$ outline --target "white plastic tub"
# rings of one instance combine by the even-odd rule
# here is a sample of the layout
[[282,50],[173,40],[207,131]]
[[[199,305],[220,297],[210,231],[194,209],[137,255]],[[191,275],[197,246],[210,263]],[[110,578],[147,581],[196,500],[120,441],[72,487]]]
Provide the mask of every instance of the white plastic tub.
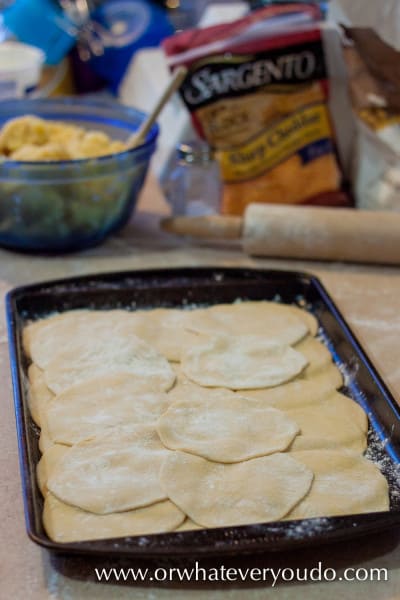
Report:
[[43,52],[39,49],[35,47],[17,42],[4,42],[0,44],[0,100],[15,98],[20,98],[28,96],[36,89],[40,79],[42,67],[45,57]]

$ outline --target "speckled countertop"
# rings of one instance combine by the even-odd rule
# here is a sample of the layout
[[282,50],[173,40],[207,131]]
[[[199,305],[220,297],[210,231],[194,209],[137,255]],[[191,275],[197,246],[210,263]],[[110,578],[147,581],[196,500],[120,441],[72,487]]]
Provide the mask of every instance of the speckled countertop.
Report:
[[[314,567],[320,560],[324,567],[336,567],[339,575],[345,567],[388,568],[388,581],[305,583],[280,584],[274,588],[266,584],[197,584],[169,587],[148,587],[102,584],[71,577],[69,564],[62,560],[51,561],[49,555],[29,540],[25,533],[21,493],[4,313],[2,308],[0,326],[1,432],[0,439],[0,505],[2,509],[0,532],[0,597],[9,600],[89,600],[148,599],[183,600],[187,598],[232,600],[287,599],[325,600],[375,598],[389,600],[400,599],[400,529],[349,543],[297,552],[280,556],[269,555],[224,561],[225,566],[272,567]],[[0,293],[2,298],[10,287],[32,282],[96,272],[148,268],[209,265],[226,266],[248,266],[306,270],[318,275],[336,301],[394,395],[400,402],[400,268],[390,268],[260,259],[247,258],[236,245],[215,248],[207,245],[196,246],[162,235],[158,231],[158,215],[166,212],[165,203],[154,180],[150,179],[143,193],[137,214],[122,233],[97,249],[64,257],[44,257],[23,255],[0,250]]]

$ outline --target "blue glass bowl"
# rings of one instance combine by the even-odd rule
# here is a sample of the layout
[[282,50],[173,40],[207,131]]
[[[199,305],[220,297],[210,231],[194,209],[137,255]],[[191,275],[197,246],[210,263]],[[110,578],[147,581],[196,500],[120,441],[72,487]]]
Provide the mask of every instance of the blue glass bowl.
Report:
[[[133,211],[147,172],[150,159],[155,149],[159,129],[155,124],[141,146],[111,155],[96,158],[51,162],[27,162],[6,160],[0,163],[0,245],[21,250],[51,252],[59,252],[77,250],[96,245],[125,224]],[[60,120],[89,129],[103,131],[113,139],[126,141],[130,134],[137,129],[146,116],[137,110],[110,102],[63,98],[47,100],[17,100],[0,102],[0,127],[9,119],[24,115],[33,115],[47,119]]]

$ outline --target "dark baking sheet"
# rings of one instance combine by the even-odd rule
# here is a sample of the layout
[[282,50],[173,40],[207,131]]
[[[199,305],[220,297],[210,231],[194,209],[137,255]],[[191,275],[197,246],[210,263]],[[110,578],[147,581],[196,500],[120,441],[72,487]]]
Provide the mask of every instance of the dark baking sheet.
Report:
[[[12,375],[22,483],[27,531],[32,540],[53,551],[65,554],[103,555],[108,558],[129,556],[138,558],[212,556],[292,549],[301,546],[344,540],[390,528],[400,522],[400,409],[319,280],[307,273],[272,270],[236,269],[209,267],[126,272],[97,275],[55,281],[15,289],[7,295],[7,311]],[[364,407],[370,419],[368,456],[377,462],[388,480],[390,489],[390,511],[386,512],[281,522],[124,538],[62,544],[51,541],[44,531],[41,520],[43,501],[36,484],[35,468],[40,456],[38,445],[39,430],[30,418],[27,400],[26,370],[28,365],[22,349],[21,334],[25,322],[54,312],[87,307],[95,309],[125,308],[130,310],[163,306],[180,307],[231,302],[239,298],[251,300],[273,300],[308,308],[320,322],[320,336],[329,347],[334,359],[344,373],[345,385],[342,391]]]

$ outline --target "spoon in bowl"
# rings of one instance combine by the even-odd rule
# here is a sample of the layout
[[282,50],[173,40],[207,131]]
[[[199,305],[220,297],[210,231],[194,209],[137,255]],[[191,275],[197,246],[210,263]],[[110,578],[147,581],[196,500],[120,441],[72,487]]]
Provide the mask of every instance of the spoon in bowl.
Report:
[[133,148],[138,146],[144,142],[148,133],[162,109],[174,92],[178,90],[186,76],[188,71],[186,67],[182,66],[175,70],[172,78],[153,109],[141,125],[137,131],[130,135],[127,141],[127,148]]

